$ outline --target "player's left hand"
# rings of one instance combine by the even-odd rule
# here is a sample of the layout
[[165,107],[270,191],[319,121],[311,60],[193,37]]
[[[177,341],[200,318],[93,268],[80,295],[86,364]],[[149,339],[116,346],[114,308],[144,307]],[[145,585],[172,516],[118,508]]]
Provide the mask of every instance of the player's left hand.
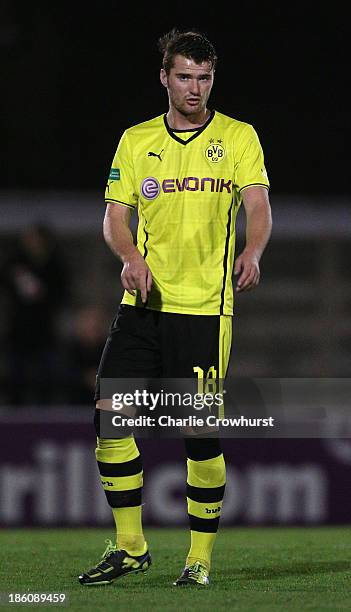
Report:
[[260,278],[259,262],[257,256],[253,253],[244,249],[244,250],[236,259],[234,269],[234,274],[239,276],[236,287],[236,292],[249,291],[258,285]]

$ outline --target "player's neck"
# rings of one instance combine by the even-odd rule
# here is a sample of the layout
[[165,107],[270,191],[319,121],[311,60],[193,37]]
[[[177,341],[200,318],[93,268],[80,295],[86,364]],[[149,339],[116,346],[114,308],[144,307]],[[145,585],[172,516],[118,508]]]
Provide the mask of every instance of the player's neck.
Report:
[[180,130],[193,129],[202,127],[206,122],[211,114],[209,109],[205,109],[192,115],[184,115],[174,108],[170,108],[167,114],[167,120],[168,124],[171,129]]

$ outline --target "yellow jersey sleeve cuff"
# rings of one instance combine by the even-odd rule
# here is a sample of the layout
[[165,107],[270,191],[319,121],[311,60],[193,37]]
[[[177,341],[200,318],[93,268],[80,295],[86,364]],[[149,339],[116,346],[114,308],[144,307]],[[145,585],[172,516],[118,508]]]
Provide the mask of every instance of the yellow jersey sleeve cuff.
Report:
[[257,183],[248,184],[244,186],[239,189],[239,193],[241,193],[241,191],[249,187],[254,186],[261,186],[265,188],[269,191],[270,186],[266,184],[257,182]]
[[244,187],[240,187],[239,192],[240,193],[245,189],[248,187],[263,187],[269,191],[269,185],[266,184],[268,183],[249,183],[248,185],[244,185]]
[[125,206],[133,210],[137,207],[136,206],[116,199],[109,198],[105,198],[105,203],[113,203],[111,204],[117,203],[121,205]]

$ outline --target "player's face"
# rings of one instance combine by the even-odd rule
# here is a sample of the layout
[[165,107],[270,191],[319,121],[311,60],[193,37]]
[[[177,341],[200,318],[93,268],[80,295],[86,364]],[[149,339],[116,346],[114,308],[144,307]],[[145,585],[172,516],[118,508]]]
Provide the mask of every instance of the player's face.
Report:
[[174,64],[170,71],[169,75],[161,68],[161,82],[167,88],[169,97],[170,105],[174,107],[177,111],[186,116],[196,114],[206,109],[207,102],[212,88],[214,76],[214,72],[209,62],[203,62],[199,64],[180,55],[174,56]]

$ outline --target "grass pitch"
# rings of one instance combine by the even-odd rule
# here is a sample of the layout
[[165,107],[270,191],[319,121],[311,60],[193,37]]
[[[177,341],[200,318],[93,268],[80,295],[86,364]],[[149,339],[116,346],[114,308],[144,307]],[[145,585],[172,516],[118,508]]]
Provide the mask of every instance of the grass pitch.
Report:
[[[172,588],[172,581],[181,573],[189,542],[187,530],[169,529],[146,529],[146,535],[154,562],[148,573],[127,576],[108,586],[84,587],[78,583],[77,575],[97,562],[105,547],[104,538],[113,538],[113,530],[92,529],[8,530],[0,533],[0,592],[65,592],[70,600],[67,607],[60,606],[61,610],[103,611],[179,611],[234,610],[249,612],[260,611],[351,610],[351,545],[350,528],[221,528],[213,555],[210,587]],[[57,606],[41,606],[40,610],[50,610]],[[18,609],[19,606],[11,605],[0,609]]]

